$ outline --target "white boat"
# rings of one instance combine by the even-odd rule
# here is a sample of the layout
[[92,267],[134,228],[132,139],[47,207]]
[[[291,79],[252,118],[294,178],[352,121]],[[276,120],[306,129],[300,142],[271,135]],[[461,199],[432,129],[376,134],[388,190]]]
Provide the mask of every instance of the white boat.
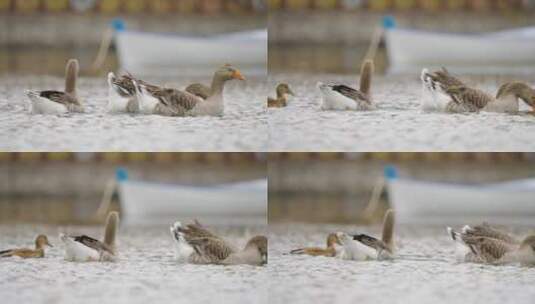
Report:
[[387,177],[387,186],[389,202],[395,210],[399,222],[404,223],[430,224],[434,223],[445,224],[454,224],[471,223],[475,224],[485,221],[493,223],[535,223],[535,178],[496,183],[480,184],[475,185],[467,184],[444,183],[414,180],[412,179],[398,178],[396,173],[392,173],[393,169],[389,167]]
[[535,66],[535,27],[530,27],[479,34],[468,34],[446,33],[397,28],[393,26],[385,27],[385,38],[387,50],[387,54],[390,64],[389,73],[406,73],[419,72],[423,68],[437,69],[443,66],[455,72],[486,73],[503,72],[525,73],[533,70]]
[[114,23],[115,33],[115,42],[121,69],[139,75],[156,74],[160,75],[165,74],[173,75],[178,73],[199,71],[200,74],[206,71],[212,71],[224,64],[229,63],[248,73],[265,73],[267,68],[267,30],[263,29],[223,34],[204,37],[134,31],[125,29],[123,23]]
[[197,218],[202,221],[225,220],[235,220],[239,222],[250,220],[256,223],[265,222],[267,215],[267,179],[203,186],[176,185],[124,179],[118,181],[118,191],[121,210],[126,222],[130,224],[159,223],[169,223],[178,219],[188,219]]

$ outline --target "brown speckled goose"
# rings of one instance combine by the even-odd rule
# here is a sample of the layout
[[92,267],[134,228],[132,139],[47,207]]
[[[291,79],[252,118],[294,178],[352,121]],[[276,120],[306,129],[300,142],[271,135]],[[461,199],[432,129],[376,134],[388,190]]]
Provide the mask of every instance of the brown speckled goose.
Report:
[[12,249],[0,251],[0,257],[9,257],[16,256],[22,258],[43,258],[45,255],[45,246],[53,247],[49,242],[47,236],[43,235],[38,235],[35,241],[35,249],[24,248],[16,249]]
[[518,99],[521,99],[532,107],[535,105],[535,91],[527,84],[520,82],[511,82],[503,84],[498,90],[496,98],[483,91],[475,88],[470,87],[452,75],[443,67],[441,71],[430,72],[426,69],[422,69],[421,78],[423,84],[422,109],[425,111],[435,111],[455,113],[484,111],[495,112],[518,112],[519,108]]
[[448,233],[452,239],[456,244],[456,259],[461,262],[497,264],[518,263],[526,265],[535,265],[535,235],[527,236],[524,240],[520,242],[515,238],[484,223],[476,227],[464,226],[461,233],[456,232],[450,227],[448,227]]
[[184,227],[180,222],[176,222],[170,229],[171,234],[176,243],[175,254],[176,252],[176,258],[179,262],[183,262],[197,264],[210,264],[233,265],[243,264],[256,265],[263,265],[267,263],[267,238],[264,236],[255,236],[248,241],[244,249],[240,250],[231,245],[221,238],[212,233],[202,226],[199,222],[195,222]]
[[77,93],[76,86],[77,76],[78,78],[79,65],[77,59],[71,59],[67,62],[65,76],[65,90],[63,91],[50,90],[40,91],[28,91],[27,95],[31,102],[31,114],[62,114],[70,112],[84,112],[85,109]]
[[231,66],[225,65],[217,70],[214,74],[212,82],[210,94],[206,99],[187,92],[174,89],[161,88],[153,90],[141,83],[137,83],[136,88],[137,97],[140,102],[140,112],[146,114],[154,114],[168,116],[219,116],[223,114],[224,108],[223,90],[226,82],[234,79],[245,80],[239,70]]
[[332,233],[327,236],[327,248],[312,247],[308,247],[295,249],[290,251],[290,254],[299,255],[323,256],[328,257],[335,257],[337,253],[336,245],[341,245],[336,234]]
[[372,60],[365,60],[361,66],[360,87],[358,90],[342,84],[325,84],[318,81],[317,86],[322,96],[322,101],[321,110],[350,110],[363,111],[376,109],[376,107],[372,100],[371,93],[371,82],[374,66]]
[[279,108],[282,107],[286,107],[288,103],[288,95],[295,96],[288,84],[284,83],[282,83],[277,86],[276,91],[276,96],[278,97],[274,98],[268,97],[268,107],[275,107]]

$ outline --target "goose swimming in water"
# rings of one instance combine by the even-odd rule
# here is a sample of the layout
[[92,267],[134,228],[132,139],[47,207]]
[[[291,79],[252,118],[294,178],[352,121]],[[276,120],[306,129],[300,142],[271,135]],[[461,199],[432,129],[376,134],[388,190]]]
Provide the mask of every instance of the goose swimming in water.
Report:
[[179,221],[170,227],[171,234],[176,243],[175,252],[177,261],[184,263],[205,264],[238,265],[238,264],[263,265],[267,263],[267,238],[264,236],[256,236],[250,239],[242,250],[239,250],[203,227],[197,220],[194,223],[183,226]]
[[290,251],[290,254],[299,255],[324,256],[327,257],[335,257],[338,251],[337,249],[341,244],[336,234],[332,233],[327,236],[327,248],[311,247],[307,247],[295,249]]
[[119,220],[119,216],[117,212],[110,212],[107,217],[104,235],[104,239],[102,242],[86,235],[74,236],[68,236],[62,233],[58,237],[63,241],[65,248],[65,260],[75,262],[107,261],[117,261],[116,237]]
[[278,108],[287,106],[288,102],[289,95],[294,96],[295,96],[288,84],[284,83],[282,83],[277,86],[276,91],[276,96],[278,97],[274,98],[268,97],[268,107],[276,107]]
[[359,90],[350,87],[342,84],[325,84],[318,82],[317,86],[322,96],[322,101],[321,110],[352,110],[363,111],[376,109],[376,107],[372,100],[371,93],[371,83],[374,66],[372,60],[365,60],[361,67],[360,86]]
[[168,116],[223,116],[224,108],[223,90],[226,82],[234,79],[245,80],[240,71],[230,65],[225,65],[217,70],[214,74],[210,91],[210,95],[205,99],[185,91],[173,89],[160,88],[152,89],[146,85],[134,81],[137,97],[140,104],[140,112],[146,114],[154,114]]
[[17,256],[21,258],[43,258],[45,255],[45,246],[53,247],[49,242],[46,235],[38,235],[35,241],[35,249],[24,248],[16,249],[11,249],[0,251],[0,258],[4,257],[8,257]]
[[481,225],[473,227],[467,225],[463,227],[462,232],[455,232],[451,227],[447,227],[448,233],[456,245],[456,259],[461,262],[496,264],[519,263],[526,265],[535,265],[535,235],[531,235],[526,237],[520,241],[506,233],[491,227],[486,222]]
[[48,90],[42,91],[28,91],[27,95],[31,102],[31,114],[62,114],[70,112],[84,112],[85,110],[81,100],[77,94],[76,83],[78,75],[79,67],[78,61],[75,59],[71,59],[67,62],[65,76],[65,90],[63,91]]
[[[210,86],[200,83],[194,83],[192,84],[187,86],[184,90],[187,92],[197,96],[203,99],[206,99],[211,95],[212,89]],[[230,64],[226,64],[222,66],[225,67],[232,67],[232,65]]]
[[422,107],[423,111],[434,111],[456,113],[485,111],[492,112],[504,112],[511,113],[518,112],[519,108],[518,98],[522,100],[533,108],[535,105],[535,91],[528,85],[522,82],[511,82],[503,84],[499,89],[495,97],[492,96],[481,90],[470,87],[460,80],[452,75],[443,67],[440,71],[430,72],[426,69],[422,69],[421,78],[423,86]]
[[336,234],[342,245],[342,251],[339,255],[341,259],[362,261],[369,260],[379,260],[392,259],[394,256],[395,247],[394,242],[394,213],[392,209],[389,209],[385,214],[383,224],[382,239],[380,240],[374,237],[364,234],[350,235],[343,232],[339,232]]

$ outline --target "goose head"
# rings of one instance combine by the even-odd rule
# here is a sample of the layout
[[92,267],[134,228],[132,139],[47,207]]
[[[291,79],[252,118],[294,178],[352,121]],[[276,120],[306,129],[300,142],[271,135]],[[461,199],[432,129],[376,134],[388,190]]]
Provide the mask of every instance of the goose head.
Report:
[[245,249],[251,249],[256,250],[259,255],[261,258],[261,264],[267,264],[268,258],[268,242],[266,237],[259,235],[261,236],[256,236],[250,239],[247,244],[246,243]]
[[225,65],[221,67],[215,72],[214,77],[216,79],[218,79],[222,81],[227,81],[235,79],[240,80],[245,80],[245,78],[238,69],[228,64],[225,64]]
[[527,265],[535,265],[535,235],[528,235],[520,244],[517,253],[518,258],[521,263]]
[[503,98],[507,98],[509,96],[513,96],[518,99],[520,99],[530,106],[535,110],[535,90],[525,83],[521,82],[510,82],[502,85],[499,89],[496,96],[497,99]]

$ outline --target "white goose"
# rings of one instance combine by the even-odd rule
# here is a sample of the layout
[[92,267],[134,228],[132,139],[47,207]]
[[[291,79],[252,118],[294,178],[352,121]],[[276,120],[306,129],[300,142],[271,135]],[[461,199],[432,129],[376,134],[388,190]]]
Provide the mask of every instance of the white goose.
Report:
[[362,261],[371,260],[379,260],[392,259],[394,256],[394,251],[395,249],[393,231],[394,233],[394,213],[392,209],[388,209],[384,217],[382,236],[381,240],[364,234],[352,235],[342,232],[337,232],[337,236],[342,246],[341,252],[337,256],[342,259]]
[[76,83],[78,75],[79,67],[78,61],[75,59],[71,59],[67,62],[65,76],[65,91],[46,90],[44,91],[28,91],[27,95],[31,102],[31,114],[62,114],[70,112],[84,112],[85,110],[81,100],[78,96],[76,88]]
[[365,60],[361,66],[360,89],[358,90],[342,84],[326,84],[319,82],[316,84],[322,95],[322,101],[321,110],[350,110],[363,111],[376,109],[376,107],[372,100],[370,91],[371,87],[371,81],[374,67],[372,60]]
[[118,212],[110,212],[107,217],[103,242],[85,235],[75,236],[68,236],[62,233],[59,236],[60,240],[63,241],[65,248],[65,260],[75,262],[107,261],[117,261],[116,236],[119,220]]

